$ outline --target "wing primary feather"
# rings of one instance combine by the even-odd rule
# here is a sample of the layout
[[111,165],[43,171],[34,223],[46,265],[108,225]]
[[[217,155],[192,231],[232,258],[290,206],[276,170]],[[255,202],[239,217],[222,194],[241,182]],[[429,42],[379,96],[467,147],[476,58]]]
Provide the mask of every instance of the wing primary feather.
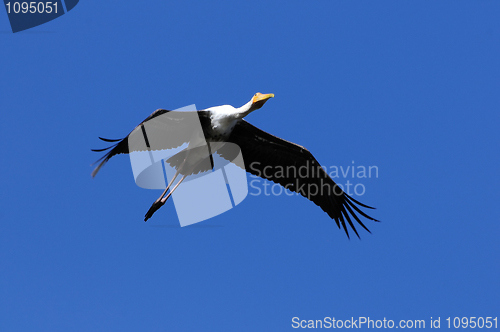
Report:
[[110,139],[99,137],[99,139],[101,139],[103,141],[108,142],[112,142],[110,143],[114,142],[117,142],[123,140],[121,139]]
[[[348,200],[348,204],[349,202],[351,207],[352,207],[359,213],[366,218],[374,221],[378,222],[380,221],[376,219],[372,217],[371,217],[362,211],[353,203]],[[350,198],[350,197],[346,195],[346,197]]]
[[347,220],[349,224],[354,231],[358,238],[360,238],[360,237],[356,229],[349,216],[349,213],[344,209],[342,209],[342,212]]
[[356,200],[350,196],[345,195],[348,197],[346,198],[348,198],[357,204],[366,208],[372,209],[376,209],[375,208],[364,204]]
[[105,160],[103,161],[95,168],[91,174],[92,178],[94,178],[98,172],[107,161],[108,160]]
[[349,205],[350,204],[346,204],[346,207],[347,209],[356,220],[364,229],[370,233],[372,232],[361,222],[361,221],[355,213],[354,213]]
[[343,217],[342,214],[339,214],[339,218],[345,232],[348,238],[349,240],[350,238],[349,233]]
[[90,165],[91,166],[93,166],[104,159],[105,157],[106,159],[107,155],[105,155],[103,156]]

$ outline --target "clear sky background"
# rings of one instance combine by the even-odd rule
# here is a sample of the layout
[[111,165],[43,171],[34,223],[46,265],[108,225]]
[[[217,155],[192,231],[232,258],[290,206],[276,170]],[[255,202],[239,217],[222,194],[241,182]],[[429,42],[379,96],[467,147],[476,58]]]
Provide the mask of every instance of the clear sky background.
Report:
[[[0,113],[1,181],[0,202],[0,331],[292,331],[292,317],[307,319],[366,317],[373,319],[424,319],[441,317],[442,329],[447,317],[500,317],[499,173],[500,77],[500,2],[491,1],[227,1],[149,1],[139,2],[82,0],[71,12],[51,22],[17,34],[11,32],[6,12],[0,9]],[[101,156],[89,150],[108,146],[96,137],[122,138],[156,108],[173,109],[195,103],[199,109],[222,104],[241,106],[257,92],[273,93],[277,96],[246,120],[273,134],[307,147],[324,166],[378,166],[378,178],[336,178],[339,183],[363,184],[365,195],[353,197],[378,208],[371,214],[383,222],[366,222],[373,234],[360,230],[361,240],[347,237],[323,211],[302,197],[249,195],[240,205],[226,213],[193,226],[180,228],[172,201],[145,224],[142,217],[161,191],[141,189],[135,185],[128,156],[114,157],[93,180],[90,164]]]

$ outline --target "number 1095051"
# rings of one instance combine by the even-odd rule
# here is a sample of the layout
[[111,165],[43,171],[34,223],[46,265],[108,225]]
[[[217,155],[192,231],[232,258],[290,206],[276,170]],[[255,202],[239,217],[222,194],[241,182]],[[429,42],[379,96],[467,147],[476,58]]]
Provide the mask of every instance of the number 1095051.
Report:
[[12,12],[16,14],[21,13],[25,14],[28,13],[41,13],[39,14],[46,13],[48,14],[53,13],[57,13],[58,9],[57,2],[12,2],[14,3],[8,2],[6,6],[8,14]]

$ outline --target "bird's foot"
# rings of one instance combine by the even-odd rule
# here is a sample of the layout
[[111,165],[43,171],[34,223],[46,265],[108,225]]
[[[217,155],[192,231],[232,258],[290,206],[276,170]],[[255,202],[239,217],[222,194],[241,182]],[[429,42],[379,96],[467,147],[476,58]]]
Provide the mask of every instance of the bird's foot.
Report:
[[145,223],[149,218],[151,218],[154,213],[165,204],[165,201],[162,199],[157,199],[152,205],[148,211],[145,215],[145,220],[144,218]]

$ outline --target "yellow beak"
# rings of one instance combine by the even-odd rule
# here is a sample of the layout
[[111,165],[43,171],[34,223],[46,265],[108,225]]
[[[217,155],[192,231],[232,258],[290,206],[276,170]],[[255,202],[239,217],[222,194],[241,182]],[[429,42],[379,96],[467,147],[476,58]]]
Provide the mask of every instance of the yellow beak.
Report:
[[274,97],[274,94],[266,94],[256,93],[254,97],[253,98],[253,103],[260,101],[264,101]]

